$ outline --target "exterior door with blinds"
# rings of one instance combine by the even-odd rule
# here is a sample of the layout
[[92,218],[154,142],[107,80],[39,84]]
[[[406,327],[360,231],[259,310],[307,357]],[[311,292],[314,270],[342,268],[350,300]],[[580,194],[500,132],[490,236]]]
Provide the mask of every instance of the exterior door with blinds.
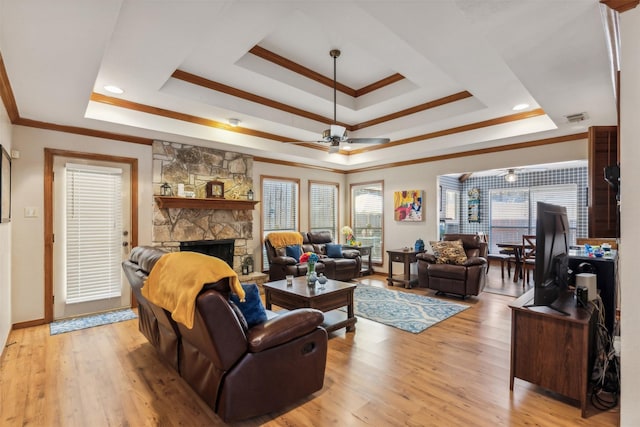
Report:
[[126,307],[131,305],[130,292],[122,272],[121,263],[128,253],[127,247],[130,212],[129,200],[130,178],[130,168],[128,164],[86,161],[59,157],[54,162],[54,225],[55,229],[54,252],[54,315],[56,319]]

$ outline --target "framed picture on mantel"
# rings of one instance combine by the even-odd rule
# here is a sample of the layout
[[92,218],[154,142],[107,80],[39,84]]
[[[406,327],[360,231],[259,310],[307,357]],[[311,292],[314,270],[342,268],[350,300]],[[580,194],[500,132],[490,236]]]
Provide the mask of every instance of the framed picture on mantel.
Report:
[[224,198],[224,182],[220,181],[209,181],[206,185],[206,198]]

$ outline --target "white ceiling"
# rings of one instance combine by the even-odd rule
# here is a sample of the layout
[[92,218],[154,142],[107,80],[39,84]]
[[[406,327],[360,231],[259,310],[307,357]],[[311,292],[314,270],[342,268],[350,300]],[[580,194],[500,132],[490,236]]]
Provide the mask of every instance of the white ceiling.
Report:
[[[617,124],[608,41],[598,0],[519,0],[485,1],[474,0],[386,1],[282,1],[40,0],[17,1],[0,0],[0,49],[21,118],[44,122],[161,139],[225,147],[250,154],[282,160],[310,162],[346,170],[354,168],[585,132],[588,126]],[[343,52],[337,63],[338,82],[357,89],[399,72],[405,79],[357,98],[338,92],[337,121],[354,125],[468,90],[470,97],[350,132],[353,137],[387,137],[393,142],[386,148],[357,150],[359,154],[335,154],[281,141],[315,141],[328,124],[172,77],[177,70],[330,119],[333,115],[333,89],[248,52],[256,45],[332,79],[333,63],[328,51],[336,47]],[[513,115],[513,105],[530,103],[528,111],[545,110],[543,115],[481,127],[477,124]],[[567,123],[566,115],[585,112],[589,119],[576,124]],[[224,125],[230,117],[240,119],[241,134]],[[121,86],[125,94],[113,95],[103,89],[106,84]],[[91,101],[92,92],[114,98],[114,102]],[[139,104],[144,107],[122,107],[121,101]],[[398,145],[392,143],[409,138],[416,141]],[[246,134],[256,131],[272,134],[265,136]],[[470,130],[451,131],[461,126],[471,126]],[[444,136],[424,136],[444,130]]]

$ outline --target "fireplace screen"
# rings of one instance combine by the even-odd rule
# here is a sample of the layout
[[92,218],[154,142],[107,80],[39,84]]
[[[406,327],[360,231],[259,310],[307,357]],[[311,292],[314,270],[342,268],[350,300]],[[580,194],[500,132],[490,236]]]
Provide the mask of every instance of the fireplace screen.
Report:
[[190,251],[197,252],[216,257],[221,259],[227,263],[233,269],[234,247],[235,239],[225,239],[221,240],[205,240],[180,242],[180,251]]

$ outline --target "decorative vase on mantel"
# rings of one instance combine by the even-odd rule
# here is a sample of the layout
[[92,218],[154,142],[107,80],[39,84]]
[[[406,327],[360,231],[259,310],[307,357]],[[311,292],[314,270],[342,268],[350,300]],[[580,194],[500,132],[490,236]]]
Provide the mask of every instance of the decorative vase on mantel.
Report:
[[309,287],[314,287],[317,280],[317,275],[315,269],[315,262],[308,261],[307,264],[307,283]]

